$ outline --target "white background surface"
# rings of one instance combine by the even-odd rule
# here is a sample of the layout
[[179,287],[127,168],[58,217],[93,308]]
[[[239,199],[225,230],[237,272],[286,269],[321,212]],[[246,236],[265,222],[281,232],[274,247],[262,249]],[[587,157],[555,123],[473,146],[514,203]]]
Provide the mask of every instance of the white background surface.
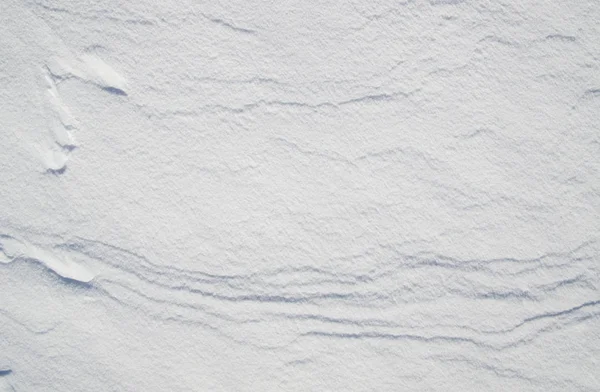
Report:
[[141,391],[276,390],[394,391],[403,390],[470,391],[595,391],[599,389],[600,129],[600,5],[595,1],[532,1],[501,3],[489,1],[219,1],[4,1],[0,5],[0,371],[0,388],[19,391]]

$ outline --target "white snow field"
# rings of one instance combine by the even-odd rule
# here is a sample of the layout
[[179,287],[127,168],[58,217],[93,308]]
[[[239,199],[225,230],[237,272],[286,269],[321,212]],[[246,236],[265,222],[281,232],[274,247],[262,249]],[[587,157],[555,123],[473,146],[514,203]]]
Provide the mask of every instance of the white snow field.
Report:
[[600,391],[600,0],[541,1],[411,0],[252,1],[234,0],[0,0],[0,391],[545,391]]

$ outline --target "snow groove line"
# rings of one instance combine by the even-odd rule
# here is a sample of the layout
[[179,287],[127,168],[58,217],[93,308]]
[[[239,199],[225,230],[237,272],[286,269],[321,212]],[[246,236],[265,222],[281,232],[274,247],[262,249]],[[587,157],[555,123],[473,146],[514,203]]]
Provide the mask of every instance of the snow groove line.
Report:
[[[485,336],[470,337],[453,335],[433,335],[429,336],[420,334],[378,332],[374,331],[354,332],[341,332],[317,330],[312,330],[299,334],[299,337],[309,337],[313,336],[329,338],[359,340],[412,340],[427,343],[445,342],[452,343],[466,343],[474,345],[481,348],[497,351],[502,351],[524,345],[530,343],[543,334],[573,324],[568,322],[561,325],[553,325],[540,328],[524,336],[512,338],[509,336],[504,339],[506,334],[513,332],[527,322],[546,317],[543,315],[540,317],[533,317],[504,332],[501,333],[501,341],[485,341]],[[555,313],[554,316],[569,314],[591,305],[585,304],[562,312]],[[599,313],[584,316],[575,320],[575,323],[581,323],[591,319],[600,317],[600,311]],[[600,304],[600,301],[593,301],[594,306]]]
[[[408,339],[435,342],[447,339],[458,342],[467,342],[495,349],[513,347],[530,342],[541,334],[598,317],[600,300],[592,299],[571,307],[527,316],[504,329],[486,330],[458,320],[453,324],[437,324],[421,327],[423,333],[415,334],[410,322],[400,322],[392,316],[404,306],[395,299],[410,293],[417,293],[405,305],[419,303],[434,305],[447,295],[460,297],[475,304],[484,300],[518,305],[518,301],[553,302],[553,293],[564,287],[576,287],[578,297],[594,294],[597,276],[589,269],[594,257],[581,257],[583,252],[595,243],[589,242],[570,252],[543,255],[523,262],[535,266],[526,273],[539,278],[541,272],[550,273],[548,282],[539,283],[524,290],[513,282],[514,274],[500,274],[505,269],[521,264],[516,259],[460,260],[433,254],[399,255],[367,274],[339,274],[309,266],[288,267],[245,274],[219,275],[156,264],[140,254],[97,241],[78,238],[67,242],[53,240],[44,248],[63,251],[77,259],[96,263],[99,274],[90,286],[120,306],[140,310],[162,320],[197,323],[221,330],[226,322],[242,325],[260,322],[295,324],[297,336],[317,336],[350,339]],[[432,272],[463,270],[462,280],[444,280],[433,294],[424,294],[436,279],[419,282],[422,276],[436,276]],[[381,280],[398,281],[416,272],[412,286],[396,287],[396,294],[383,292],[377,287],[387,287]],[[353,313],[352,309],[374,309],[379,308],[380,316],[340,316],[340,311]],[[488,287],[480,281],[469,282],[469,273],[483,274],[488,280]],[[13,235],[1,234],[0,249],[4,252],[4,240],[14,240]],[[453,333],[444,337],[435,332],[442,328]],[[291,276],[298,278],[298,273],[306,274],[299,282],[287,280]],[[558,264],[560,274],[552,274]]]
[[[280,269],[246,275],[230,276],[218,276],[205,273],[174,269],[169,272],[137,255],[122,249],[112,248],[123,254],[114,256],[132,255],[138,263],[138,267],[130,267],[131,261],[118,263],[112,261],[113,257],[100,258],[82,244],[68,243],[55,246],[80,253],[96,259],[122,273],[130,274],[139,280],[169,290],[184,291],[221,300],[234,301],[267,302],[298,303],[326,299],[348,301],[357,303],[378,301],[388,302],[392,299],[397,302],[396,295],[383,295],[376,291],[377,282],[388,277],[393,278],[402,271],[423,268],[460,268],[460,263],[454,260],[451,264],[442,263],[430,258],[423,259],[405,254],[404,259],[413,262],[397,264],[394,268],[374,273],[367,277],[355,275],[348,275],[342,280],[336,280],[339,276],[330,274],[323,270],[307,268]],[[532,293],[532,287],[527,291],[505,287],[501,289],[476,285],[468,280],[457,283],[450,282],[445,284],[443,292],[473,299],[519,299],[536,300],[549,293],[566,285],[571,285],[585,282],[589,288],[595,287],[586,276],[579,271],[573,276],[545,284]],[[288,281],[278,282],[280,275],[290,274],[295,275],[300,271],[306,271],[317,276],[308,276],[309,280],[300,284]],[[300,296],[290,294],[291,289],[307,291],[306,286],[316,287],[308,293]],[[328,292],[320,292],[319,286],[328,282]],[[499,271],[487,271],[482,269],[496,279]],[[264,291],[265,287],[270,289],[269,293],[258,293],[257,289]],[[319,275],[328,275],[327,279],[319,279]],[[539,274],[539,270],[535,268],[530,272]],[[547,255],[533,261],[539,261],[551,255]],[[208,289],[207,285],[218,289],[218,291]],[[363,289],[370,284],[374,289]],[[226,288],[230,295],[221,291]],[[479,261],[476,270],[481,269]],[[273,284],[266,279],[274,280]],[[474,262],[466,262],[472,266]],[[473,286],[465,286],[465,282]]]
[[[212,286],[222,284],[239,292],[239,286],[230,283],[237,281],[249,282],[247,277],[235,279],[219,280],[214,281],[190,277],[187,273],[179,272],[174,276],[161,271],[157,271],[143,267],[147,274],[135,269],[127,267],[123,264],[119,265],[106,260],[105,261],[123,272],[131,273],[138,279],[164,289],[178,291],[187,291],[191,293],[226,301],[276,302],[291,303],[308,302],[321,299],[352,300],[356,301],[367,300],[389,300],[390,296],[382,295],[374,291],[360,292],[356,290],[346,291],[331,291],[327,293],[314,292],[300,296],[293,296],[281,291],[269,294],[252,294],[246,292],[252,290],[253,285],[247,284],[243,286],[245,293],[237,295],[229,295],[202,288],[206,285]],[[488,291],[480,294],[474,293],[467,295],[465,289],[458,287],[446,287],[447,292],[470,298],[486,298],[505,299],[513,297],[520,299],[535,299],[535,297],[521,290]],[[260,288],[270,286],[260,279],[256,282]],[[289,284],[283,288],[301,288],[302,285]],[[581,278],[573,278],[566,281],[576,284]],[[553,283],[554,289],[558,289],[565,284]],[[351,287],[359,287],[361,283],[356,281]],[[275,277],[286,270],[280,270],[274,274]],[[544,292],[549,293],[551,289],[545,287]],[[281,285],[276,285],[275,289],[282,289]],[[254,278],[262,276],[254,274]],[[374,281],[379,280],[375,277]]]

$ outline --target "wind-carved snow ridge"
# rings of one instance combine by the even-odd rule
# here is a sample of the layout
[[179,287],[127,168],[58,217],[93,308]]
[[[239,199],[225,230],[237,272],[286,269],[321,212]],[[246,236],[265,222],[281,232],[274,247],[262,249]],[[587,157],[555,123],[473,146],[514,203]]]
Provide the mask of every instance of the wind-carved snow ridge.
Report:
[[87,76],[85,79],[100,86],[103,90],[115,95],[123,96],[127,96],[125,90],[126,80],[110,66],[94,53],[87,53],[80,57],[84,65],[85,63]]
[[47,172],[53,174],[63,174],[67,168],[66,164],[72,151],[77,148],[73,133],[77,128],[77,123],[67,107],[62,100],[57,88],[57,83],[61,82],[62,78],[52,72],[50,68],[46,66],[44,71],[47,84],[47,93],[51,109],[54,115],[50,124],[52,135],[56,146],[50,146],[44,151],[39,151],[47,168]]
[[126,80],[112,67],[99,57],[94,47],[92,47],[76,59],[68,59],[56,58],[48,68],[54,77],[62,81],[73,79],[85,83],[92,84],[109,93],[121,96],[127,96],[126,89]]
[[67,255],[57,253],[48,248],[39,246],[27,241],[17,239],[8,235],[0,235],[0,263],[8,264],[17,260],[31,261],[39,263],[63,278],[74,281],[84,283],[90,283],[94,278],[94,274],[85,267],[71,260]]
[[47,87],[48,100],[50,104],[50,110],[53,114],[50,118],[49,128],[55,144],[38,149],[38,154],[47,169],[47,173],[58,175],[64,174],[67,169],[67,163],[71,154],[78,146],[75,140],[74,134],[79,128],[78,122],[60,96],[59,85],[69,80],[78,80],[85,83],[90,83],[98,87],[103,91],[116,96],[127,96],[125,89],[125,79],[90,50],[89,53],[85,53],[77,60],[68,61],[58,58],[45,64],[43,71]]

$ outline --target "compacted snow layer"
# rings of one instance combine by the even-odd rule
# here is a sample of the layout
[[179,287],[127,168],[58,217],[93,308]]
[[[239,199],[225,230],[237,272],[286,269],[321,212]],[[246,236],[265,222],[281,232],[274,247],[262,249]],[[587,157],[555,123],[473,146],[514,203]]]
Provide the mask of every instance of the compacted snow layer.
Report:
[[242,1],[139,1],[3,0],[0,9],[0,391],[262,391],[600,391],[600,80],[600,4],[596,1],[528,1],[515,2],[424,0],[246,2]]

